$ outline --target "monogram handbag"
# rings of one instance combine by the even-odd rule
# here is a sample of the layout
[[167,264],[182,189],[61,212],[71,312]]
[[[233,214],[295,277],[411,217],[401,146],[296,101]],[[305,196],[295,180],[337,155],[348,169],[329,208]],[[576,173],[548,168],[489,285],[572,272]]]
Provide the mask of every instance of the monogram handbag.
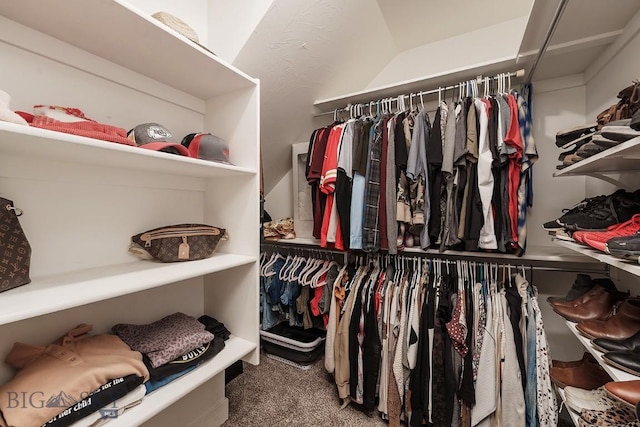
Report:
[[203,224],[177,224],[154,229],[132,236],[129,252],[143,259],[154,259],[164,262],[178,262],[204,259],[212,256],[220,240],[227,240],[228,236],[225,229]]
[[32,282],[29,275],[30,265],[31,247],[21,226],[18,217],[22,214],[22,210],[15,208],[12,201],[4,198],[0,197],[0,293]]

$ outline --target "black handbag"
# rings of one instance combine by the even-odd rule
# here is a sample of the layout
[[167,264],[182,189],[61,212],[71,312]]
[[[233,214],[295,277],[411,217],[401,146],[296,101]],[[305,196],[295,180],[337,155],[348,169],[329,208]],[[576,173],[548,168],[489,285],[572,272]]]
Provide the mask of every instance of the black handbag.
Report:
[[21,226],[18,217],[22,214],[22,210],[15,208],[12,201],[4,198],[0,197],[0,293],[32,282],[29,275],[30,267],[31,247]]

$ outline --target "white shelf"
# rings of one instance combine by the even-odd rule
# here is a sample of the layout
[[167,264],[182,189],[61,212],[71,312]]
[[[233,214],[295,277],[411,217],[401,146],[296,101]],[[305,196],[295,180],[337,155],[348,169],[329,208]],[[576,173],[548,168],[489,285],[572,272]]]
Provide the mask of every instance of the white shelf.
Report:
[[566,321],[567,326],[571,332],[575,335],[584,347],[595,357],[598,362],[611,377],[615,381],[622,381],[639,380],[640,377],[631,374],[616,368],[604,362],[602,357],[603,353],[594,348],[591,343],[589,338],[582,335],[576,328],[576,324],[568,321]]
[[[258,345],[232,335],[225,343],[225,348],[212,359],[204,363],[194,370],[183,376],[145,396],[141,404],[125,411],[119,418],[109,420],[108,427],[130,427],[140,425],[183,397],[218,374],[223,374],[224,370],[256,349]],[[207,400],[203,397],[201,400],[205,405]]]
[[[529,246],[525,255],[521,257],[512,254],[464,251],[458,251],[448,250],[444,252],[440,252],[435,249],[430,249],[425,251],[420,248],[406,248],[402,251],[398,251],[398,255],[424,254],[450,258],[462,258],[500,260],[510,260],[521,261],[526,264],[529,263],[552,263],[585,264],[592,264],[594,261],[588,257],[578,254],[571,250],[567,250],[552,246]],[[320,248],[320,240],[313,238],[297,238],[293,239],[267,240],[263,244],[280,245],[305,246],[316,249],[334,251],[338,250],[326,248]]]
[[637,263],[612,256],[604,253],[588,246],[583,245],[576,242],[564,241],[566,240],[553,239],[553,242],[558,245],[589,257],[617,268],[628,272],[637,276],[640,276],[640,267]]
[[597,173],[614,173],[624,171],[637,171],[640,163],[640,136],[632,139],[594,155],[554,173],[554,177],[581,175]]
[[89,269],[56,275],[34,278],[30,284],[7,291],[0,294],[0,325],[116,297],[166,285],[175,282],[256,262],[256,257],[231,254],[216,254],[212,257],[202,260],[179,263],[164,263],[149,261],[138,261],[118,265]]
[[255,170],[156,151],[54,131],[0,121],[0,148],[3,154],[15,154],[25,156],[43,158],[84,164],[142,171],[157,172],[184,176],[201,177],[208,177],[231,176],[241,174],[257,174]]
[[473,66],[449,70],[389,85],[364,90],[315,101],[314,106],[325,112],[331,110],[344,107],[349,103],[363,103],[401,94],[407,94],[424,90],[436,89],[440,86],[446,86],[460,81],[464,81],[475,78],[480,75],[493,75],[497,73],[509,71],[516,71],[516,56],[498,59],[494,61],[476,64]]
[[[574,424],[574,425],[578,426],[579,424],[580,414],[577,413],[570,409],[565,403],[564,407],[565,407],[571,418]],[[563,402],[566,402],[565,392],[564,389],[560,388],[561,387],[556,387],[556,389],[561,398]]]
[[[220,59],[205,49],[195,44],[150,16],[121,0],[23,0],[0,2],[0,15],[79,48],[85,51],[180,90],[201,99],[205,99],[255,85],[255,80]],[[184,77],[187,69],[189,77]]]

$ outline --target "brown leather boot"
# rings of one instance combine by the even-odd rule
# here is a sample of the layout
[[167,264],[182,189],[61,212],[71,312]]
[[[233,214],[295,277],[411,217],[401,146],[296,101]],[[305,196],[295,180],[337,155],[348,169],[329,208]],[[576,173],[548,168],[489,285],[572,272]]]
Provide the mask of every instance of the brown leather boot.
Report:
[[550,368],[550,377],[553,383],[562,388],[566,386],[571,386],[581,388],[587,390],[592,390],[602,386],[611,381],[610,376],[597,364],[587,363],[579,367],[561,368],[556,367]]
[[619,297],[614,293],[603,288],[599,288],[584,302],[571,306],[553,306],[554,311],[566,319],[573,322],[579,322],[592,319],[598,319],[603,320],[609,317],[613,308]]
[[617,311],[612,317],[607,320],[586,320],[579,323],[576,327],[582,334],[592,339],[601,338],[620,340],[628,338],[640,331],[640,298],[632,298],[621,303]]
[[605,288],[599,285],[595,285],[588,291],[582,295],[575,299],[571,301],[553,300],[549,301],[550,305],[554,308],[559,307],[574,307],[578,305],[582,304],[586,302],[590,299],[602,293],[607,290]]
[[632,381],[613,382],[607,383],[604,387],[607,393],[617,400],[631,407],[635,407],[640,401],[640,380],[630,380]]
[[598,364],[595,358],[589,353],[585,352],[580,360],[574,361],[566,361],[552,360],[552,367],[560,368],[564,368],[579,367],[585,364],[589,363],[594,364]]

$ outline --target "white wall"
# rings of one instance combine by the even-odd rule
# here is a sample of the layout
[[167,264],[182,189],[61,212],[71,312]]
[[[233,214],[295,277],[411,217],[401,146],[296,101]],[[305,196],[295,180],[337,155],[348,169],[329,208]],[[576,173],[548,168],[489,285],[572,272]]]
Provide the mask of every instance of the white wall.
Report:
[[526,16],[501,23],[401,52],[394,57],[370,82],[365,88],[374,88],[451,70],[469,68],[479,64],[494,62],[499,59],[507,59],[516,57],[527,20]]
[[272,5],[274,0],[245,0],[241,2],[220,0],[202,0],[208,3],[208,46],[220,57],[230,63],[233,62],[267,11]]
[[265,199],[264,208],[271,216],[273,220],[285,217],[289,217],[293,218],[293,174],[291,170],[283,176],[273,188],[270,192],[266,194]]
[[549,236],[541,227],[545,222],[560,217],[563,208],[569,208],[585,198],[585,177],[570,177],[554,178],[553,173],[557,171],[556,166],[560,164],[558,157],[562,150],[555,145],[555,136],[558,131],[585,123],[585,105],[586,95],[581,76],[571,76],[571,77],[534,82],[533,113],[533,134],[539,154],[539,159],[534,166],[534,205],[527,220],[528,245],[545,246],[552,245]]

